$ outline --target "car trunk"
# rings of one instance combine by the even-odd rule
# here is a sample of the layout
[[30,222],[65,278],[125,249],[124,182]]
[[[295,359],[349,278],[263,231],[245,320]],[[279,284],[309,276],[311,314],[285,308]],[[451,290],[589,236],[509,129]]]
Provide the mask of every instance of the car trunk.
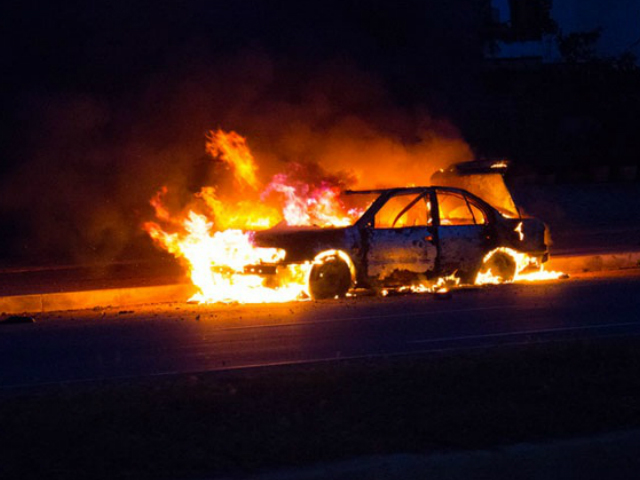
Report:
[[507,217],[518,218],[520,214],[511,195],[504,181],[503,175],[508,167],[507,162],[503,161],[497,162],[473,161],[455,164],[446,170],[441,170],[432,175],[431,180],[432,185],[454,187],[464,189],[484,200]]

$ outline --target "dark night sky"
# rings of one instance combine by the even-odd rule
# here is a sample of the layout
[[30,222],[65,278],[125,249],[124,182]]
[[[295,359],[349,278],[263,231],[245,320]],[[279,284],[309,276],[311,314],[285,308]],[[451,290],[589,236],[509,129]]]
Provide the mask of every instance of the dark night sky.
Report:
[[468,51],[470,37],[477,36],[477,9],[460,7],[474,2],[458,2],[456,7],[437,6],[439,2],[410,1],[396,2],[368,1],[363,2],[330,0],[321,2],[232,1],[144,2],[23,2],[3,3],[2,23],[5,94],[12,98],[25,92],[71,90],[105,94],[128,92],[146,81],[149,74],[162,70],[177,56],[192,56],[215,65],[220,53],[259,47],[274,55],[306,65],[315,64],[327,58],[346,58],[363,68],[381,74],[393,83],[408,78],[412,81],[421,74],[430,74],[434,83],[446,84],[455,79],[438,73],[474,59],[478,52]]
[[[205,42],[213,53],[255,44],[260,44],[287,55],[322,56],[330,52],[339,54],[341,49],[356,51],[365,47],[366,39],[356,39],[358,26],[350,23],[348,8],[335,9],[339,4],[324,3],[325,9],[302,2],[305,6],[275,2],[170,2],[166,5],[117,2],[111,3],[66,2],[62,5],[19,3],[9,8],[5,5],[3,33],[7,41],[10,79],[41,87],[82,86],[93,88],[116,82],[115,88],[123,87],[118,82],[160,67],[172,49],[191,41]],[[371,17],[371,28],[376,28]]]
[[459,124],[469,97],[474,95],[482,56],[480,37],[482,2],[463,0],[452,2],[405,0],[400,2],[327,0],[298,2],[266,0],[258,1],[194,1],[184,2],[146,2],[134,1],[4,2],[0,12],[3,67],[1,154],[3,173],[29,158],[51,116],[47,112],[72,98],[83,96],[99,103],[113,117],[113,111],[131,110],[130,118],[119,118],[119,126],[112,123],[111,128],[122,129],[146,121],[135,113],[139,99],[160,84],[169,85],[192,80],[206,70],[223,76],[234,59],[256,52],[276,64],[273,82],[278,96],[288,96],[288,101],[299,102],[300,90],[311,83],[326,64],[340,64],[347,70],[357,70],[379,84],[392,103],[410,109],[425,108],[432,114]]
[[117,107],[125,106],[143,93],[158,75],[172,80],[189,74],[181,70],[206,67],[223,72],[227,61],[237,53],[257,50],[283,65],[278,84],[292,84],[291,95],[296,95],[295,86],[310,81],[304,76],[324,62],[340,62],[361,70],[380,80],[395,103],[405,105],[426,104],[432,113],[452,118],[464,109],[464,95],[473,91],[472,74],[480,62],[481,45],[478,41],[479,3],[470,1],[446,2],[407,0],[401,2],[369,1],[228,1],[152,2],[83,2],[4,2],[1,10],[3,73],[2,172],[24,161],[24,146],[33,142],[32,135],[39,126],[39,104],[47,103],[52,96],[86,94]]
[[148,218],[148,200],[158,186],[171,181],[190,195],[211,172],[210,159],[203,159],[203,140],[208,129],[235,129],[250,138],[250,148],[280,162],[300,159],[325,166],[348,165],[360,154],[362,162],[389,162],[389,151],[401,151],[406,158],[445,158],[460,161],[476,154],[499,155],[544,166],[613,160],[627,162],[638,156],[630,132],[637,131],[637,76],[598,71],[594,74],[563,68],[500,72],[487,76],[482,37],[491,2],[474,0],[411,0],[211,1],[198,0],[185,2],[95,1],[44,2],[28,1],[3,2],[0,8],[0,52],[2,60],[2,88],[0,92],[0,225],[6,233],[0,240],[0,252],[17,257],[68,255],[83,249],[91,255],[116,259],[135,235],[141,236],[140,223]]

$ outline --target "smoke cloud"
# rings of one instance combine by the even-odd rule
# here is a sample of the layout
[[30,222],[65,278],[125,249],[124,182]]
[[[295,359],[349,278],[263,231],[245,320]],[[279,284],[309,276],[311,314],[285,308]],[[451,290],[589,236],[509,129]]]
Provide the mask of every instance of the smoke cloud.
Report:
[[258,176],[265,185],[275,173],[287,172],[291,164],[297,165],[295,174],[330,175],[349,187],[362,188],[428,184],[431,173],[451,163],[471,159],[472,153],[454,126],[443,119],[431,117],[425,109],[398,107],[377,78],[342,60],[311,67],[271,56],[257,47],[211,61],[205,48],[196,55],[192,44],[187,52],[176,48],[163,68],[143,82],[144,87],[110,97],[76,93],[32,94],[22,110],[29,138],[21,153],[21,163],[2,179],[0,209],[5,225],[11,226],[2,243],[6,263],[9,258],[32,262],[105,262],[153,256],[157,253],[140,224],[154,216],[148,201],[163,184],[174,193],[171,208],[185,206],[204,184],[233,189],[229,170],[205,153],[205,135],[212,129],[234,130],[246,138],[259,166]]

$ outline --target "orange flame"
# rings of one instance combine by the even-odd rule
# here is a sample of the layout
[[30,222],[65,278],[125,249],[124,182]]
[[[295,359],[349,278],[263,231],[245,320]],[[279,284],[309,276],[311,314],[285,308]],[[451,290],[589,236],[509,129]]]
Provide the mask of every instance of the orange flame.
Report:
[[166,186],[162,186],[156,194],[150,201],[150,203],[154,210],[156,217],[160,220],[167,221],[171,221],[171,215],[167,208],[163,205],[163,197],[167,194],[168,190]]
[[284,259],[285,252],[279,249],[255,247],[251,231],[271,227],[283,221],[290,225],[348,225],[360,215],[359,211],[348,211],[339,198],[340,188],[328,182],[321,182],[316,187],[281,174],[275,175],[267,187],[261,190],[257,165],[245,139],[237,133],[218,130],[207,135],[206,151],[213,157],[222,159],[232,169],[236,183],[243,189],[241,199],[220,197],[214,186],[205,186],[195,195],[193,207],[207,212],[200,215],[191,207],[184,217],[173,217],[163,202],[168,193],[168,188],[164,187],[150,200],[158,220],[174,231],[170,234],[157,222],[146,222],[144,228],[154,240],[169,252],[186,263],[192,282],[200,291],[191,299],[200,302],[265,302],[286,301],[301,298],[306,295],[310,263],[277,268],[277,275],[270,279],[245,271],[248,266],[261,265],[272,265]]
[[[564,272],[546,271],[539,260],[524,253],[519,252],[507,247],[499,247],[487,253],[483,259],[483,264],[488,262],[492,256],[498,253],[504,254],[511,258],[515,264],[515,273],[514,278],[510,281],[517,282],[528,282],[557,279],[563,276]],[[503,283],[503,279],[489,269],[485,272],[479,272],[474,282],[476,285],[495,284]]]
[[315,187],[303,182],[290,179],[286,174],[276,174],[271,182],[264,191],[261,198],[269,198],[274,192],[280,194],[284,201],[282,211],[285,221],[289,225],[314,225],[322,227],[335,226],[347,226],[353,223],[363,212],[359,210],[348,210],[340,199],[340,187],[323,182]]
[[246,143],[246,139],[235,132],[226,132],[220,130],[208,133],[206,145],[206,151],[213,157],[218,157],[230,165],[233,169],[236,180],[241,187],[249,187],[255,190],[259,189],[259,184],[257,176],[257,166],[253,157]]

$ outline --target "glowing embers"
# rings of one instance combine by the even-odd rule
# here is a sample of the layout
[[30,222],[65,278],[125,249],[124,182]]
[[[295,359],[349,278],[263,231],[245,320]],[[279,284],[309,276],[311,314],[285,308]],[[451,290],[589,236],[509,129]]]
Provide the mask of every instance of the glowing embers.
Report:
[[393,289],[384,289],[380,292],[383,296],[387,296],[393,293],[400,294],[412,293],[417,294],[431,293],[434,294],[446,294],[460,285],[460,278],[455,275],[455,273],[445,277],[440,277],[433,281],[429,281],[403,286]]
[[543,266],[537,258],[516,251],[507,247],[501,247],[488,252],[483,259],[482,266],[476,277],[474,284],[476,285],[510,283],[523,281],[527,282],[557,279],[565,275],[561,272],[549,271],[545,271]]
[[490,165],[490,168],[496,170],[504,169],[508,168],[508,162],[506,161],[497,161]]
[[453,274],[448,276],[438,278],[436,282],[432,287],[432,292],[437,293],[446,293],[451,289],[460,286],[460,278]]
[[[565,277],[564,272],[545,271],[539,259],[506,247],[499,247],[487,253],[483,259],[481,268],[472,284],[476,286],[487,285],[495,285],[518,282],[531,282],[556,279]],[[380,293],[384,296],[411,293],[421,294],[425,293],[438,294],[447,294],[456,289],[469,287],[469,284],[462,283],[456,273],[439,278],[434,281],[420,283],[394,288],[383,289]]]

